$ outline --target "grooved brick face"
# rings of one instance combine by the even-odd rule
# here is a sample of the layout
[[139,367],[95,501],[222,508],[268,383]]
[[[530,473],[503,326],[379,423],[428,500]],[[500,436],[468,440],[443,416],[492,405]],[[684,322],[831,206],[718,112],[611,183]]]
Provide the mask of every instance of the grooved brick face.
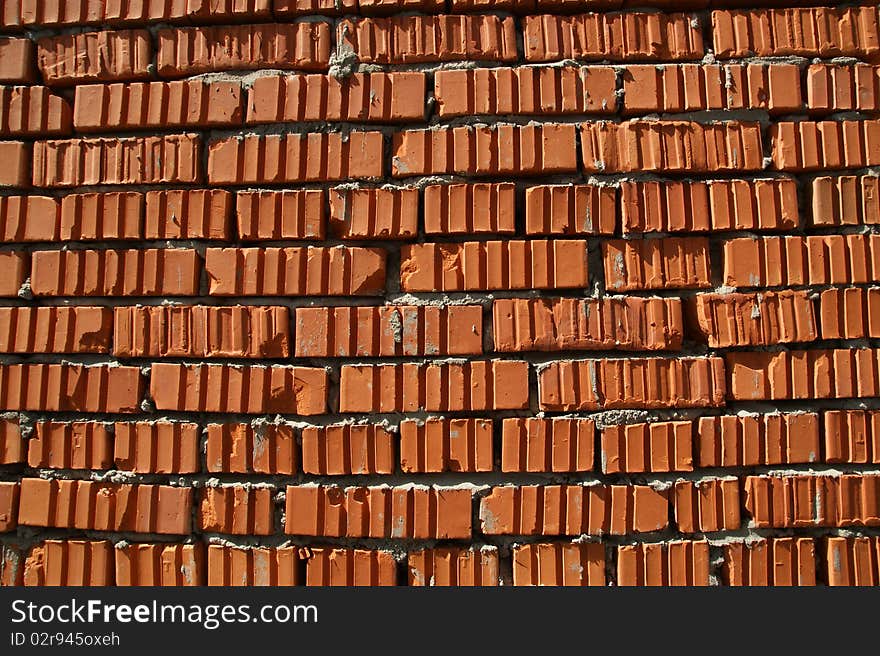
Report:
[[880,585],[880,230],[880,9],[873,5],[763,0],[413,0],[177,0],[173,2],[8,0],[0,3],[0,576],[0,585],[823,586]]

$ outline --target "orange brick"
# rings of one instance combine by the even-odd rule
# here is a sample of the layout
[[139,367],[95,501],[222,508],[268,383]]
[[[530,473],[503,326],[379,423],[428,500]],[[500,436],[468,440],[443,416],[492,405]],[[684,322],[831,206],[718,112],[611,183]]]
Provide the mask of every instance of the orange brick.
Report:
[[738,478],[710,478],[697,481],[688,481],[680,480],[675,483],[673,496],[674,502],[675,521],[679,530],[684,533],[711,532],[729,530],[738,530],[741,526],[740,503],[740,484]]
[[118,546],[114,549],[115,565],[115,582],[117,586],[202,586],[207,582],[204,544],[127,544]]
[[829,410],[824,413],[824,461],[831,463],[846,463],[875,464],[880,463],[880,412],[865,410]]
[[251,424],[208,424],[207,428],[206,459],[207,471],[212,473],[261,474],[278,474],[292,476],[298,472],[297,464],[298,460],[297,435],[292,425],[281,423],[269,423],[258,420]]
[[412,188],[362,187],[354,189],[346,188],[335,188],[330,190],[329,195],[330,206],[329,225],[333,235],[343,240],[374,239],[388,240],[413,239],[418,235],[419,209],[419,190]]
[[25,136],[43,136],[66,135],[71,132],[71,107],[63,97],[53,94],[49,87],[35,86],[13,86],[9,87],[0,87],[0,135]]
[[197,424],[173,421],[116,422],[114,426],[114,460],[117,469],[139,473],[176,474],[198,473],[201,469],[200,446],[200,430]]
[[153,54],[150,33],[145,30],[121,30],[117,31],[84,32],[40,38],[37,42],[37,61],[44,80],[48,85],[67,85],[114,80],[141,80],[149,77]]
[[674,421],[606,426],[601,432],[601,451],[600,455],[603,473],[610,474],[623,472],[627,473],[692,471],[694,463],[690,422]]
[[[99,193],[67,194],[60,199],[60,216],[55,219],[52,237],[48,237],[50,225],[46,226],[47,241],[95,241],[140,239],[144,238],[145,196],[142,192],[101,192]],[[166,235],[151,234],[148,238],[159,238]],[[53,220],[47,216],[46,223]],[[167,237],[173,237],[174,233],[169,233]],[[158,192],[163,195],[170,192]],[[157,192],[147,192],[151,195]]]
[[110,348],[112,316],[110,308],[81,306],[73,307],[0,307],[0,353],[108,353]]
[[326,193],[322,190],[292,190],[274,191],[262,190],[260,191],[239,191],[235,197],[236,217],[239,238],[246,241],[259,240],[325,239],[325,199]]
[[[33,84],[37,79],[37,73],[35,63],[36,48],[34,42],[27,38],[2,37],[0,43],[0,82],[5,84],[14,83]],[[7,18],[4,14],[4,26]]]
[[390,551],[343,548],[311,548],[306,559],[306,586],[397,586],[397,566],[393,555]]
[[300,558],[297,547],[263,547],[243,548],[210,544],[207,553],[207,586],[294,586],[303,584],[300,570]]
[[30,267],[30,257],[25,253],[9,251],[4,251],[0,253],[0,297],[18,297],[18,294],[27,276],[27,272]]
[[750,467],[766,465],[813,463],[821,460],[819,418],[815,413],[775,413],[758,415],[725,415],[700,418],[696,427],[695,450],[699,467]]
[[811,188],[812,211],[811,215],[812,225],[819,226],[837,226],[871,224],[880,223],[880,177],[868,175],[862,176],[845,176],[828,176],[813,178]]
[[28,463],[30,467],[39,468],[101,470],[111,469],[113,465],[113,435],[107,424],[81,421],[71,422],[41,422],[34,425],[34,437],[28,440]]
[[709,544],[705,541],[671,541],[664,543],[647,543],[619,546],[617,550],[617,585],[622,586],[709,586],[710,563]]
[[172,190],[150,191],[145,194],[145,212],[144,239],[229,239],[233,197],[228,191],[215,190]]
[[500,585],[498,551],[496,547],[484,546],[479,548],[475,547],[466,549],[454,547],[426,549],[408,553],[408,581],[410,586],[458,586],[479,587]]
[[0,200],[0,238],[3,242],[8,243],[42,241],[55,241],[59,240],[60,214],[60,204],[58,199],[46,196],[2,196]]
[[23,583],[27,586],[109,586],[115,583],[113,544],[108,541],[64,540],[47,540],[32,547],[23,566]]
[[875,112],[880,110],[880,67],[875,65],[859,64],[840,65],[838,64],[811,64],[806,71],[806,105],[811,113],[833,113],[847,111]]
[[726,585],[735,586],[816,586],[816,561],[814,540],[810,538],[790,538],[778,537],[751,541],[730,542],[724,546],[723,578]]
[[779,171],[821,171],[869,167],[880,164],[880,120],[848,121],[782,122],[773,124],[770,129],[773,165]]
[[315,475],[359,475],[380,474],[389,475],[394,473],[394,436],[381,425],[367,424],[342,424],[318,427],[312,426],[302,428],[302,460],[304,473]]
[[443,235],[492,233],[515,233],[515,186],[512,182],[499,184],[474,184],[428,185],[424,191],[424,218],[426,234],[439,234]]
[[493,432],[491,419],[453,419],[429,418],[425,420],[405,420],[400,423],[400,468],[405,473],[476,472],[490,472],[493,468]]
[[602,543],[571,542],[573,543],[544,543],[517,545],[512,548],[513,572],[513,586],[606,586],[605,565],[605,549]]
[[0,534],[16,530],[17,524],[20,489],[20,483],[11,481],[0,481]]
[[610,235],[615,232],[617,220],[617,188],[609,185],[543,185],[526,188],[525,199],[526,235],[546,235],[593,234]]
[[[32,154],[31,144],[17,141],[2,141],[0,145],[0,159],[8,163],[0,172],[0,187],[26,188],[31,186],[29,170],[31,168]],[[37,159],[34,155],[34,166],[37,167]]]
[[20,464],[26,461],[26,453],[29,443],[22,437],[18,419],[0,419],[0,465]]
[[880,586],[880,537],[827,537],[825,541],[825,549],[827,569],[827,581],[829,586]]
[[602,243],[606,288],[615,292],[636,290],[705,288],[711,286],[711,277],[708,239],[695,237],[687,238],[668,237],[659,239],[621,240],[609,240]]
[[733,346],[767,346],[782,343],[809,342],[818,339],[817,322],[809,294],[805,291],[782,290],[778,292],[698,294],[695,298],[694,309],[696,316],[696,326],[700,341],[705,341],[711,348],[725,348]]
[[595,423],[588,419],[548,418],[505,418],[502,423],[502,438],[501,471],[506,472],[581,472],[594,470]]
[[274,531],[274,504],[273,500],[274,488],[265,486],[237,485],[206,486],[200,491],[199,521],[198,530],[203,533],[221,533],[239,535],[271,535]]

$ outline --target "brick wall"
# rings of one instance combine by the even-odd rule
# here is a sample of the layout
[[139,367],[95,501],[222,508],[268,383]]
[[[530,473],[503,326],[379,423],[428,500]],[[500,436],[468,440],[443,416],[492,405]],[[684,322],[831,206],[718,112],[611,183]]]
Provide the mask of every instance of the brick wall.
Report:
[[877,5],[828,8],[810,2],[711,0],[264,0],[168,3],[10,0],[3,2],[0,42],[0,564],[1,584],[608,585],[877,585],[880,580],[880,102],[880,34]]

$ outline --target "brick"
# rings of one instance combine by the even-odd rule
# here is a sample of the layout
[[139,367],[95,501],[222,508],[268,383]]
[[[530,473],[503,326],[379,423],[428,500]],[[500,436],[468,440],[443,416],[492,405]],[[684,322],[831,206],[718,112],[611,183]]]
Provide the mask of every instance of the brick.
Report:
[[391,143],[393,152],[391,173],[394,178],[427,175],[450,174],[477,176],[515,175],[522,176],[574,172],[578,171],[574,125],[547,123],[523,126],[499,123],[492,126],[472,126],[444,127],[396,132]]
[[159,586],[168,587],[205,585],[206,580],[205,549],[203,544],[127,544],[118,546],[114,549],[115,569],[115,581],[117,586]]
[[675,541],[663,543],[645,543],[634,545],[625,545],[617,547],[617,586],[709,586],[710,562],[709,543],[705,541]]
[[490,488],[489,494],[481,498],[480,509],[481,530],[486,535],[517,535],[570,536],[585,535],[621,535],[662,530],[668,526],[668,502],[665,495],[646,486],[633,485],[572,484],[568,485],[535,485],[516,487],[508,485]]
[[751,526],[759,528],[875,526],[880,525],[880,476],[874,474],[844,476],[800,475],[749,476],[744,480],[745,500],[744,508],[751,518]]
[[723,577],[725,585],[738,586],[816,586],[816,558],[814,541],[810,538],[778,537],[747,542],[743,541],[731,542],[724,545]]
[[0,587],[22,586],[25,583],[23,579],[25,558],[22,550],[16,544],[4,544],[0,546]]
[[[40,232],[50,241],[86,241],[131,240],[144,238],[145,196],[142,192],[124,192],[66,194],[60,198],[60,215],[54,218],[54,226],[50,224],[52,220],[49,208],[46,209],[45,227]],[[163,194],[168,192],[157,192]]]
[[29,269],[29,256],[25,253],[9,251],[2,251],[0,254],[0,297],[18,297],[18,294],[27,276],[27,272]]
[[429,418],[425,420],[404,420],[399,424],[400,440],[400,469],[405,473],[480,472],[489,472],[493,470],[493,432],[491,419],[455,419]]
[[880,537],[827,537],[825,541],[824,549],[827,568],[827,581],[829,586],[880,586]]
[[262,486],[238,485],[224,485],[203,487],[200,494],[198,530],[203,533],[219,533],[239,535],[271,535],[274,531],[274,505],[273,498],[274,488]]
[[331,247],[233,248],[206,248],[205,269],[208,275],[210,295],[218,296],[364,296],[379,295],[385,292],[385,263],[386,253],[385,249],[335,246]]
[[525,58],[530,62],[566,60],[659,61],[699,60],[703,57],[704,48],[699,17],[683,14],[627,12],[618,14],[588,13],[570,16],[545,15],[527,16],[522,22]]
[[294,475],[298,472],[298,462],[297,435],[292,425],[281,423],[267,423],[258,421],[252,424],[238,423],[208,424],[206,430],[206,468],[208,472],[215,473]]
[[325,190],[289,190],[277,191],[261,190],[259,191],[238,191],[235,196],[236,219],[239,238],[246,241],[269,240],[298,240],[302,239],[315,240],[325,239],[326,201]]
[[618,292],[623,291],[669,289],[690,289],[712,287],[708,239],[697,237],[668,237],[660,239],[609,240],[602,242],[602,250],[606,288]]
[[115,583],[113,544],[107,541],[73,540],[46,540],[31,549],[24,564],[23,581],[25,586],[109,586]]
[[302,429],[302,454],[303,472],[307,474],[327,476],[340,475],[361,475],[380,474],[389,475],[395,472],[394,438],[391,432],[380,425],[370,424],[342,424],[320,427],[310,426]]
[[471,535],[471,491],[467,489],[416,486],[382,487],[338,487],[318,485],[287,486],[285,533],[292,535],[327,537],[359,537],[405,539],[469,539]]
[[811,64],[806,71],[806,105],[811,114],[851,111],[876,112],[880,109],[880,66],[855,63],[847,65],[827,64]]
[[508,240],[496,241],[441,243],[427,243],[404,245],[401,249],[400,284],[402,291],[423,292],[453,291],[586,288],[588,281],[586,240]]
[[251,124],[287,122],[309,122],[314,121],[387,123],[410,122],[422,122],[426,113],[426,75],[420,72],[401,71],[389,72],[355,73],[344,79],[322,74],[265,76],[257,78],[249,90],[246,123]]
[[540,409],[547,411],[589,410],[593,409],[719,407],[724,405],[725,392],[724,361],[717,357],[684,357],[680,358],[653,358],[553,361],[538,372]]
[[318,13],[322,15],[337,16],[345,13],[372,16],[379,16],[407,11],[417,11],[425,13],[443,13],[446,7],[444,0],[338,0],[273,0],[273,13],[279,17]]
[[103,138],[39,141],[34,144],[33,163],[33,185],[39,187],[68,187],[98,185],[190,184],[201,182],[200,136],[193,134],[118,138]]
[[378,18],[344,19],[337,26],[337,42],[354,53],[359,63],[372,64],[404,64],[453,61],[501,61],[511,62],[517,60],[516,31],[514,18],[491,15],[463,16],[448,15],[436,16],[409,16]]
[[8,86],[0,88],[0,135],[23,136],[43,136],[66,135],[71,132],[71,107],[63,97],[53,94],[49,87],[35,86]]
[[707,468],[730,467],[752,467],[764,465],[803,464],[817,462],[821,460],[819,416],[814,413],[776,413],[769,414],[744,414],[701,417],[695,427],[695,450],[698,466]]
[[20,464],[26,461],[27,444],[21,433],[18,419],[0,419],[0,465]]
[[568,184],[564,185],[542,185],[527,188],[525,194],[526,235],[545,235],[594,234],[609,235],[614,234],[617,221],[617,188],[609,185],[583,185]]
[[201,468],[200,430],[198,424],[176,421],[142,421],[138,422],[116,422],[114,426],[114,461],[117,469],[142,474],[187,474],[200,472]]
[[34,424],[34,437],[28,440],[28,466],[35,468],[94,470],[104,470],[113,468],[113,435],[107,424],[95,422],[76,421],[72,422],[61,422],[41,421]]
[[601,445],[600,460],[604,474],[688,471],[692,471],[694,467],[691,422],[678,421],[606,426],[601,432]]
[[119,30],[110,31],[86,32],[46,37],[37,40],[37,62],[44,81],[51,86],[65,86],[74,84],[115,80],[140,80],[149,78],[153,55],[150,32],[143,30]]
[[74,307],[38,307],[21,306],[17,307],[0,307],[0,353],[107,353],[110,349],[112,316],[110,308],[80,306]]
[[728,374],[728,397],[732,400],[771,400],[868,398],[878,395],[878,359],[880,351],[868,348],[765,352],[739,352],[726,354],[726,367]]
[[261,547],[243,548],[211,544],[207,550],[207,586],[297,586],[303,583],[300,571],[300,559],[297,547]]
[[771,231],[795,230],[799,224],[797,182],[792,179],[760,179],[756,180],[717,180],[705,182],[661,181],[622,181],[621,186],[621,207],[622,229],[624,233],[738,231],[742,230]]
[[17,526],[17,520],[19,504],[20,487],[20,483],[16,481],[0,481],[0,534],[14,531]]
[[58,241],[60,237],[60,211],[61,205],[58,199],[46,196],[2,196],[0,200],[0,240],[5,243],[45,241]]
[[595,422],[589,419],[543,418],[504,418],[502,425],[501,472],[581,472],[594,471]]
[[711,348],[725,348],[733,346],[767,346],[782,343],[811,342],[818,339],[817,321],[809,293],[805,291],[782,290],[778,292],[736,293],[722,293],[699,294],[695,297],[693,307],[696,317],[696,331],[699,341],[707,343]]
[[880,164],[880,120],[861,120],[831,121],[822,121],[782,122],[773,124],[770,129],[772,163],[777,170],[795,172],[861,168]]
[[35,296],[184,296],[198,294],[200,261],[196,250],[168,248],[159,249],[40,251],[33,252],[31,290]]
[[611,66],[575,67],[571,66],[549,67],[486,68],[436,71],[434,75],[434,91],[439,117],[486,115],[502,116],[519,115],[614,114],[618,109],[616,73]]
[[335,237],[346,240],[371,239],[393,240],[404,239],[414,239],[418,234],[419,210],[419,191],[414,188],[362,187],[358,188],[334,188],[329,191],[329,229]]
[[303,21],[283,24],[259,24],[190,28],[164,28],[157,31],[158,47],[156,55],[156,69],[159,76],[165,78],[179,78],[217,71],[275,69],[327,70],[329,64],[331,37],[329,23],[322,21]]
[[113,353],[118,357],[187,357],[210,358],[284,358],[290,355],[289,308],[274,306],[163,306],[132,306],[116,307],[114,311]]
[[122,366],[66,364],[2,364],[0,368],[0,409],[57,412],[95,412],[128,413],[139,411],[144,387],[139,368]]
[[741,527],[739,478],[711,478],[694,481],[679,480],[675,483],[673,496],[674,504],[675,522],[679,530],[684,533],[700,533],[730,530],[737,530]]
[[21,502],[19,520],[22,525],[44,527],[103,531],[186,535],[190,533],[192,488],[137,484],[132,485],[80,480],[53,480],[24,478],[21,483]]
[[322,368],[283,366],[262,366],[258,365],[234,366],[222,364],[191,364],[155,363],[151,366],[150,393],[157,409],[190,412],[216,412],[250,414],[274,413],[308,415],[322,414],[326,411],[327,395],[327,371]]
[[572,542],[570,543],[544,543],[515,545],[512,550],[513,572],[513,586],[606,586],[605,565],[605,549],[603,543]]
[[693,173],[762,171],[764,163],[760,124],[734,121],[711,123],[698,123],[674,120],[666,121],[631,120],[623,123],[600,121],[585,123],[580,128],[583,169],[586,173],[671,172],[684,172]]
[[482,309],[479,305],[411,306],[386,305],[381,307],[370,306],[302,307],[296,309],[296,357],[377,357],[443,355],[478,355],[482,353]]
[[880,464],[880,413],[875,411],[857,410],[829,410],[824,412],[823,450],[825,462],[839,463]]
[[540,299],[494,299],[493,304],[493,338],[495,351],[502,352],[593,350],[677,350],[681,348],[683,331],[680,299],[624,297],[605,297],[601,299],[544,298]]
[[352,179],[377,179],[383,176],[383,135],[379,132],[353,131],[344,136],[340,133],[318,133],[232,136],[211,141],[208,150],[208,179],[213,186],[254,184],[259,183],[274,184],[298,182],[346,181]]
[[34,42],[27,38],[0,37],[0,82],[5,84],[14,83],[32,84],[37,80],[36,59],[36,50]]
[[171,190],[149,191],[145,194],[145,208],[144,239],[193,239],[224,240],[230,238],[230,226],[232,211],[233,195],[226,191],[213,189],[211,190]]
[[814,178],[811,184],[811,221],[813,226],[837,226],[871,224],[880,223],[880,177],[868,175],[862,176],[845,176],[826,176]]
[[410,586],[444,586],[479,587],[500,585],[498,551],[496,547],[485,546],[469,548],[447,547],[431,549],[422,549],[408,554],[407,564],[408,574],[408,582]]
[[306,586],[397,586],[397,565],[393,555],[390,551],[344,548],[310,548],[306,561]]
[[862,288],[849,287],[841,289],[828,289],[820,292],[820,309],[822,338],[827,339],[854,339],[880,337],[880,288],[876,287]]
[[444,362],[362,365],[342,365],[340,376],[340,413],[434,412],[477,411],[527,408],[529,399],[528,380],[528,366],[525,362],[505,360],[470,360],[463,362]]
[[842,56],[874,58],[880,51],[877,7],[759,9],[744,11],[712,11],[713,46],[716,57],[723,59],[738,58],[756,55],[760,57],[793,56],[832,58]]
[[476,184],[428,185],[424,191],[424,228],[426,234],[454,235],[459,234],[482,234],[515,233],[515,185],[511,183],[489,184]]
[[30,144],[16,141],[0,142],[0,159],[8,163],[0,172],[0,187],[25,188],[30,187],[29,172],[32,160],[32,149]]

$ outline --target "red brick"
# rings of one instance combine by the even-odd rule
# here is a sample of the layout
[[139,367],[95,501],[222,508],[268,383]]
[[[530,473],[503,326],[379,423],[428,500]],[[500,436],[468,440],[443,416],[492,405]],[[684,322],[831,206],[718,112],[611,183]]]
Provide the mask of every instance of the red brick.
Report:
[[647,486],[633,485],[572,484],[564,485],[499,486],[491,488],[489,494],[481,499],[480,514],[482,532],[487,535],[541,535],[545,536],[588,535],[620,535],[664,530],[668,525],[668,502],[665,495]]
[[511,183],[489,184],[476,184],[428,185],[424,191],[424,213],[425,233],[446,235],[463,234],[488,234],[515,233],[515,185]]
[[297,547],[262,547],[244,548],[210,544],[207,553],[207,586],[296,586],[302,584],[300,569],[300,559]]
[[327,548],[310,548],[306,561],[306,586],[397,586],[397,565],[393,555],[390,551],[343,548]]
[[770,132],[773,165],[777,170],[798,172],[807,171],[822,171],[868,167],[880,164],[880,120],[858,120],[834,121],[830,120],[815,122],[782,122],[771,125]]
[[594,470],[595,423],[591,419],[540,418],[505,418],[502,423],[502,438],[501,471],[506,472],[585,472]]
[[296,308],[296,357],[371,357],[445,355],[478,355],[482,353],[482,308],[478,305],[414,306],[387,305],[379,307],[362,306],[310,307]]
[[839,463],[880,464],[880,415],[877,411],[855,410],[829,410],[824,413],[823,450],[825,462]]
[[73,307],[38,307],[21,306],[17,307],[0,307],[0,353],[107,353],[110,349],[112,314],[110,308],[81,306]]
[[[54,225],[48,225],[52,219],[47,212],[45,230],[44,234],[48,241],[83,241],[130,240],[144,238],[144,219],[145,197],[142,192],[102,192],[98,193],[66,194],[60,198],[60,216],[54,219]],[[50,229],[54,233],[49,237]],[[163,194],[168,192],[157,192]]]
[[825,562],[827,566],[827,581],[829,586],[880,586],[880,537],[827,537],[825,541]]
[[639,290],[711,288],[711,276],[708,239],[696,237],[668,237],[660,239],[614,240],[603,241],[602,246],[606,288],[615,292]]
[[498,551],[496,547],[485,546],[472,548],[447,547],[421,550],[409,553],[407,562],[408,574],[408,582],[410,586],[448,586],[475,587],[496,586],[500,585]]
[[680,358],[654,358],[553,361],[538,371],[540,408],[546,411],[588,410],[593,409],[719,407],[724,405],[725,392],[724,361],[716,357],[684,357]]
[[64,540],[46,540],[31,549],[24,565],[23,581],[26,586],[109,586],[115,583],[113,544],[108,541]]
[[847,287],[821,291],[820,308],[822,335],[823,339],[855,339],[880,337],[880,288],[874,287],[866,288]]
[[685,421],[671,421],[607,426],[601,430],[601,460],[603,473],[609,474],[622,473],[630,473],[692,471],[694,467],[691,424]]
[[203,544],[130,544],[119,545],[114,549],[115,563],[115,582],[117,586],[205,586],[206,578],[205,553]]
[[298,453],[296,432],[291,425],[282,423],[269,423],[258,421],[252,424],[207,424],[206,457],[207,471],[214,473],[257,474],[278,474],[290,476],[297,474]]
[[[0,172],[0,187],[26,188],[31,186],[30,171],[32,159],[32,149],[31,144],[17,141],[0,142],[0,160],[8,162]],[[37,160],[33,159],[35,166]]]
[[412,71],[356,73],[344,79],[322,74],[264,76],[256,79],[249,91],[246,123],[251,124],[285,122],[308,122],[315,121],[388,123],[423,121],[426,111],[426,77],[424,73]]
[[471,411],[521,409],[528,407],[528,364],[520,361],[500,360],[469,360],[465,362],[440,362],[366,365],[342,365],[340,376],[340,413],[378,413],[429,411]]
[[753,467],[763,465],[803,464],[821,461],[819,423],[818,415],[814,413],[774,413],[757,415],[744,414],[701,417],[696,425],[695,443],[698,465],[705,468],[732,467]]
[[17,544],[2,544],[0,547],[0,587],[22,586],[24,583],[23,577],[24,571],[24,557],[23,550],[19,548]]
[[617,221],[617,187],[605,185],[567,185],[543,185],[526,188],[525,196],[526,235],[545,235],[594,234],[609,235],[614,234]]
[[21,502],[19,520],[22,525],[100,531],[171,534],[190,534],[192,488],[139,484],[132,485],[80,480],[52,480],[24,478],[21,484]]
[[389,475],[394,473],[394,438],[391,432],[380,425],[366,424],[342,424],[320,427],[310,426],[302,429],[302,454],[303,472],[307,474],[327,476],[340,475],[359,475],[382,474]]
[[810,538],[777,537],[752,541],[743,541],[731,542],[724,545],[723,579],[727,586],[816,586],[816,561],[814,541]]
[[28,440],[28,466],[36,468],[102,470],[113,468],[113,436],[106,423],[78,421],[72,422],[49,422],[41,421],[34,425],[34,437]]
[[617,547],[617,586],[709,586],[710,564],[709,543],[705,541],[671,541],[664,543],[645,543],[634,545],[625,545]]
[[11,87],[0,87],[0,135],[27,136],[48,136],[69,134],[71,130],[71,107],[62,96],[54,95],[49,88],[38,86],[13,86]]
[[289,310],[285,307],[259,306],[161,306],[127,306],[115,308],[114,323],[113,354],[119,357],[187,357],[210,358],[281,358],[289,356]]
[[308,415],[322,414],[326,411],[327,393],[327,371],[322,368],[283,366],[262,366],[258,365],[236,366],[221,364],[192,364],[154,363],[151,367],[150,394],[158,409],[191,412],[216,412],[250,414],[278,413]]
[[572,114],[613,114],[617,111],[616,73],[611,66],[571,67],[554,67],[486,68],[436,71],[434,75],[434,95],[437,101],[438,113],[441,117],[484,115],[538,115],[542,116]]
[[605,565],[605,549],[602,543],[573,542],[571,543],[546,543],[515,545],[512,550],[513,586],[606,586]]
[[846,65],[828,64],[811,64],[806,71],[806,105],[812,114],[851,111],[876,112],[880,109],[880,67],[858,63]]
[[0,297],[17,297],[20,290],[27,276],[27,272],[29,269],[29,257],[26,253],[9,251],[0,252]]
[[16,530],[19,503],[20,483],[11,481],[0,481],[0,534]]
[[687,533],[700,533],[730,530],[737,530],[741,527],[739,479],[732,477],[730,478],[712,478],[695,481],[680,480],[675,483],[673,496],[674,504],[675,522],[680,532]]
[[393,240],[415,238],[418,234],[419,212],[419,191],[413,188],[361,187],[359,188],[334,188],[329,191],[330,212],[329,217],[330,231],[335,237],[346,240],[370,239]]
[[32,84],[37,80],[36,61],[36,49],[33,41],[28,38],[21,38],[5,37],[0,39],[0,83],[17,83]]
[[400,423],[400,468],[405,473],[478,472],[490,472],[493,468],[493,435],[491,419],[455,419],[429,418],[425,420],[405,420]]
[[325,190],[292,190],[274,191],[262,190],[260,191],[238,191],[235,196],[236,219],[239,238],[246,241],[257,240],[298,240],[303,239],[316,240],[325,239],[326,195]]
[[214,189],[210,190],[172,190],[150,191],[145,194],[146,208],[144,231],[144,239],[193,239],[224,240],[230,238],[230,226],[232,211],[233,195],[226,191]]
[[61,204],[58,199],[46,196],[2,196],[0,200],[0,239],[5,243],[44,241],[59,241],[60,213]]
[[611,14],[601,13],[588,13],[571,16],[541,15],[524,17],[522,23],[525,57],[530,62],[573,59],[584,60],[635,61],[666,61],[699,60],[705,55],[700,22],[696,16],[681,14],[628,12]]
[[423,291],[427,292],[452,291],[585,288],[588,282],[586,240],[507,240],[501,241],[442,243],[426,243],[406,245],[401,248],[400,284],[402,290],[413,292]]
[[209,72],[235,70],[283,69],[326,70],[329,64],[331,39],[330,25],[323,21],[304,21],[295,23],[187,28],[169,28],[157,30],[158,48],[155,56],[158,75],[165,78],[181,78]]
[[0,419],[0,465],[20,464],[26,461],[26,455],[27,445],[25,439],[22,437],[18,419],[10,419]]
[[362,296],[379,295],[385,292],[385,264],[386,250],[377,248],[337,247],[308,247],[263,248],[210,248],[206,250],[205,266],[209,282],[209,294],[216,296]]
[[392,177],[399,178],[424,175],[449,174],[478,176],[517,175],[545,175],[553,173],[577,172],[575,125],[547,123],[523,126],[499,123],[492,126],[471,126],[445,127],[397,132],[393,138]]
[[0,409],[57,412],[89,412],[130,413],[139,411],[144,386],[139,367],[126,366],[63,364],[0,364]]
[[361,14],[367,16],[392,14],[397,12],[416,11],[427,13],[443,13],[446,7],[444,0],[273,0],[273,12],[275,16],[280,17],[299,15],[317,14],[333,16],[344,14]]
[[814,178],[811,185],[811,196],[812,206],[811,221],[813,226],[837,226],[871,224],[880,223],[880,177],[867,175],[865,176],[830,176]]
[[467,489],[413,486],[387,487],[340,487],[317,485],[287,486],[285,533],[293,535],[328,537],[359,537],[407,539],[471,539],[471,491]]
[[274,531],[274,505],[273,498],[274,488],[263,486],[239,485],[224,485],[203,487],[200,494],[199,519],[198,530],[203,533],[220,533],[253,536],[271,535]]
[[200,136],[193,134],[117,138],[104,138],[39,141],[34,144],[33,163],[33,185],[39,187],[66,187],[100,185],[190,184],[201,182]]
[[51,86],[71,85],[80,83],[99,82],[114,80],[140,80],[149,78],[153,55],[150,32],[144,30],[121,30],[115,31],[82,32],[41,38],[37,42],[37,62],[45,83]]
[[160,249],[39,251],[33,253],[31,289],[35,296],[181,296],[198,294],[200,261],[196,250],[166,248]]
[[141,421],[139,422],[116,422],[114,426],[114,461],[117,469],[142,474],[184,474],[197,473],[201,470],[200,453],[200,430],[198,424],[173,421]]
[[468,60],[481,61],[513,61],[517,60],[516,29],[513,17],[502,18],[494,15],[462,16],[449,15],[435,16],[409,16],[381,18],[343,19],[337,26],[337,41],[344,49],[353,51],[359,62],[369,64],[404,64]]
[[294,133],[279,135],[238,135],[219,139],[209,143],[208,158],[208,179],[212,185],[241,185],[259,183],[317,182],[335,180],[346,181],[352,179],[374,179],[383,177],[383,135],[379,132],[353,131],[344,136],[340,133]]

